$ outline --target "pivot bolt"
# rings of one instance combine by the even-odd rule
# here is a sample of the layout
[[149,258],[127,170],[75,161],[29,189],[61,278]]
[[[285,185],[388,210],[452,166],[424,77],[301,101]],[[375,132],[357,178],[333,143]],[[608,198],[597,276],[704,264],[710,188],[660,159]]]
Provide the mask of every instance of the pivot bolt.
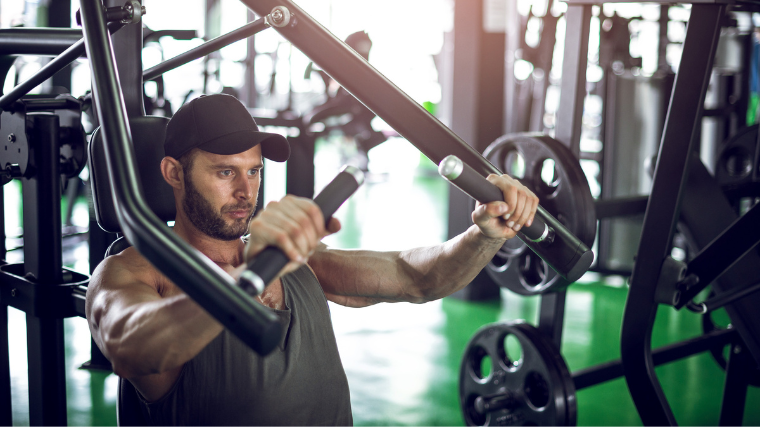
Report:
[[16,141],[16,139],[15,134],[12,133],[8,135],[8,141],[11,142],[11,143]]
[[266,16],[265,21],[268,25],[280,28],[287,26],[290,22],[292,14],[290,12],[286,7],[282,6],[278,6],[273,8],[272,12]]
[[121,23],[126,24],[133,24],[141,22],[141,17],[146,14],[145,6],[141,6],[137,0],[128,0],[125,4],[122,9],[124,16],[121,20]]
[[17,291],[14,287],[11,291],[11,295],[12,297],[16,297]]

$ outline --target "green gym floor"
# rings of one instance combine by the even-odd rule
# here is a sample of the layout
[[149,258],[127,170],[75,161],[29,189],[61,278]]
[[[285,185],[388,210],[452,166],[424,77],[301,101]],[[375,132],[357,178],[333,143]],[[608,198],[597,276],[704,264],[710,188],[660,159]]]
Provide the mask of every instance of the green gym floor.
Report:
[[[362,309],[352,309],[331,305],[334,326],[343,362],[350,385],[355,425],[463,425],[458,398],[459,366],[465,346],[473,333],[483,325],[504,320],[524,319],[536,324],[538,299],[522,297],[503,289],[501,301],[478,303],[448,298],[422,305],[403,304],[384,304]],[[325,242],[334,247],[391,250],[438,243],[445,238],[448,184],[431,173],[431,166],[423,161],[421,167],[411,164],[400,172],[384,173],[380,168],[337,215],[343,221],[343,231],[327,238]],[[569,289],[564,325],[562,353],[571,371],[619,358],[620,327],[627,291],[622,277],[598,277],[591,272]],[[65,319],[68,421],[70,425],[115,425],[116,379],[112,373],[79,369],[89,358],[89,332],[84,318]],[[657,373],[678,422],[683,425],[717,425],[725,374],[707,353],[656,368]],[[641,425],[623,378],[577,392],[578,425]],[[20,311],[9,309],[13,413],[13,425],[29,425],[28,409],[25,318]],[[701,334],[699,315],[660,308],[651,340],[654,348]],[[744,425],[760,425],[760,390],[750,387],[744,419]],[[67,251],[65,256],[71,266],[86,270],[87,250],[83,243]],[[387,143],[388,151],[405,152],[409,149],[401,143]],[[383,165],[383,150],[372,161]],[[319,174],[316,187],[326,180]]]

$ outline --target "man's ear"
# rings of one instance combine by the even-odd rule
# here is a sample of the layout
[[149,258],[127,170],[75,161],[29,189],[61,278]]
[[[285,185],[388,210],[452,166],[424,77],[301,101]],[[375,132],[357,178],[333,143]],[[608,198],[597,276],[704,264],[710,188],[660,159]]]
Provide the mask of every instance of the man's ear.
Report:
[[160,167],[164,179],[169,185],[178,190],[182,189],[184,184],[182,167],[178,160],[168,156],[162,159]]

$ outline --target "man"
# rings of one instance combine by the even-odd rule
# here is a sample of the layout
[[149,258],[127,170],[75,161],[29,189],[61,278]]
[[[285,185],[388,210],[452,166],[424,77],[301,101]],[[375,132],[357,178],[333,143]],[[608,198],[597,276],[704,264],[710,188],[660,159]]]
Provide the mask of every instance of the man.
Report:
[[[244,270],[245,262],[269,245],[280,247],[292,260],[259,298],[259,302],[268,307],[282,320],[285,332],[278,348],[267,357],[259,357],[233,336],[132,248],[105,260],[94,272],[87,295],[86,313],[95,342],[112,363],[115,374],[127,379],[138,391],[143,415],[152,424],[247,424],[347,425],[352,423],[348,386],[338,353],[326,300],[354,308],[382,302],[404,301],[421,303],[444,297],[467,285],[504,243],[533,218],[538,200],[530,191],[510,177],[491,176],[487,179],[502,189],[506,201],[477,206],[472,216],[475,224],[459,236],[438,246],[395,252],[349,251],[329,249],[319,240],[341,228],[336,218],[325,227],[323,215],[311,200],[290,196],[270,204],[252,219],[264,157],[283,162],[289,155],[288,143],[282,136],[260,132],[245,107],[230,95],[212,95],[195,99],[181,108],[168,124],[161,170],[165,180],[173,187],[177,209],[174,231],[235,278]],[[411,206],[410,221],[425,220],[415,217]],[[247,244],[241,237],[250,232]]]

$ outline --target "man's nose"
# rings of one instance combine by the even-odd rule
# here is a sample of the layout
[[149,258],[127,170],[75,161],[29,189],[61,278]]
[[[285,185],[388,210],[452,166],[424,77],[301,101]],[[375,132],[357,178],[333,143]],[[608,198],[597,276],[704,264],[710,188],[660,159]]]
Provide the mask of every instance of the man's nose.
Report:
[[235,197],[240,198],[246,200],[251,199],[254,195],[254,185],[248,177],[243,175],[244,176],[238,176],[235,181]]

